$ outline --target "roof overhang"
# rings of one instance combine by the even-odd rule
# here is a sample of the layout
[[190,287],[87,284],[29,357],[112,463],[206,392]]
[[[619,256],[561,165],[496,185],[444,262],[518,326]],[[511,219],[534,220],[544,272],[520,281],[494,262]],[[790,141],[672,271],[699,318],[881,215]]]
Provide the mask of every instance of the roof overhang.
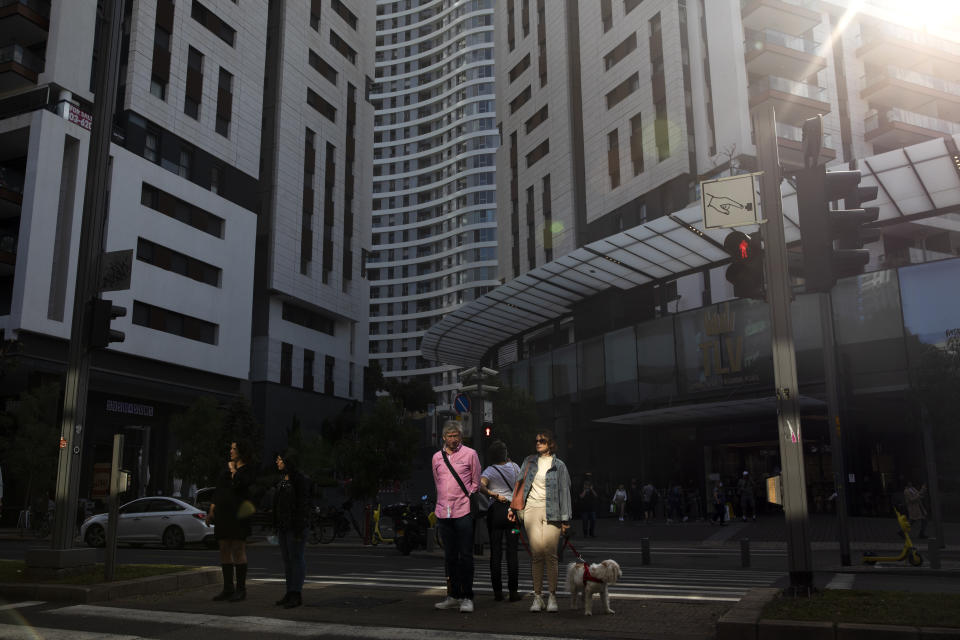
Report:
[[[704,424],[717,421],[746,420],[768,416],[772,418],[776,416],[776,398],[771,396],[681,405],[633,412],[592,420],[598,423],[637,426],[673,426],[686,423]],[[827,406],[824,401],[806,396],[799,396],[800,413],[822,412]]]
[[[448,365],[465,366],[479,365],[493,347],[532,329],[571,314],[575,304],[610,289],[628,290],[642,284],[666,282],[693,272],[723,264],[730,258],[721,245],[728,229],[704,229],[699,199],[684,209],[599,240],[534,269],[448,314],[425,334],[420,345],[425,358]],[[960,212],[960,154],[957,150],[957,136],[927,142],[864,159],[859,165],[864,174],[861,185],[878,185],[879,197],[872,203],[881,209],[877,227],[925,218],[925,225],[941,223],[945,229],[956,225],[959,220],[950,220]],[[796,192],[786,180],[781,185],[785,240],[788,244],[799,240]],[[755,226],[742,228],[746,233],[755,230]],[[940,221],[926,219],[947,215]]]

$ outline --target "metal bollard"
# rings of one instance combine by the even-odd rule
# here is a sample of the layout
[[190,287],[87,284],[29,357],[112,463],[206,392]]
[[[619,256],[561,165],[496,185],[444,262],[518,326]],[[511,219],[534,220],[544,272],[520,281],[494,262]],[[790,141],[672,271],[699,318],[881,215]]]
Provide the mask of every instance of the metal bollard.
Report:
[[941,547],[939,541],[931,537],[928,541],[928,547],[927,551],[929,563],[931,569],[938,570],[941,568],[940,550]]
[[643,537],[645,538],[641,538],[641,565],[651,565],[650,554],[649,538]]
[[751,566],[750,555],[750,542],[748,538],[742,538],[740,542],[741,568],[748,568]]

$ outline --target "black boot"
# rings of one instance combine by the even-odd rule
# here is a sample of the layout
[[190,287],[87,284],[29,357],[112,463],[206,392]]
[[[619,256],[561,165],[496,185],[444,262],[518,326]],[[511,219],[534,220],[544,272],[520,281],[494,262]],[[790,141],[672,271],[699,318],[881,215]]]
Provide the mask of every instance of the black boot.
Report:
[[292,592],[286,592],[284,596],[284,597],[279,600],[275,601],[275,605],[280,606],[286,605],[289,600],[290,600],[291,594]]
[[294,608],[298,606],[302,605],[302,601],[301,592],[295,591],[296,592],[291,592],[288,601],[284,604],[284,608]]
[[245,582],[248,564],[244,563],[235,565],[236,569],[236,592],[228,599],[232,602],[245,600],[246,595]]
[[221,601],[228,600],[235,592],[233,580],[234,578],[234,564],[222,564],[221,567],[223,578],[223,590],[218,595],[213,598],[214,601]]

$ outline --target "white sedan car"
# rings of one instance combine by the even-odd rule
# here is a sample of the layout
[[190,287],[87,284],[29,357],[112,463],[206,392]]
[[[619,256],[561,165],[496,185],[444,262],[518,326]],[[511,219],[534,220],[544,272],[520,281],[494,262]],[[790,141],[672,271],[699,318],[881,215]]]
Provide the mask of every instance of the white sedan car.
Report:
[[[214,526],[206,524],[206,512],[175,498],[154,496],[137,499],[120,507],[118,523],[118,541],[138,545],[142,544],[161,543],[168,548],[179,549],[186,543],[204,542],[211,544],[214,540]],[[87,545],[94,547],[102,547],[106,544],[108,515],[104,513],[89,517],[82,525],[80,535]]]

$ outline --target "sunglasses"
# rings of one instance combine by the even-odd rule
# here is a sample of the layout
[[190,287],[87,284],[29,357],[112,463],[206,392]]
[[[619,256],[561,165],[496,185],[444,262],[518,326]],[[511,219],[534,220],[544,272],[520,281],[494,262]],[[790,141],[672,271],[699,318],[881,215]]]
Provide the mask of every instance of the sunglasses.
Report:
[[537,436],[536,441],[537,443],[546,444],[548,444],[549,441],[546,438],[538,437]]

